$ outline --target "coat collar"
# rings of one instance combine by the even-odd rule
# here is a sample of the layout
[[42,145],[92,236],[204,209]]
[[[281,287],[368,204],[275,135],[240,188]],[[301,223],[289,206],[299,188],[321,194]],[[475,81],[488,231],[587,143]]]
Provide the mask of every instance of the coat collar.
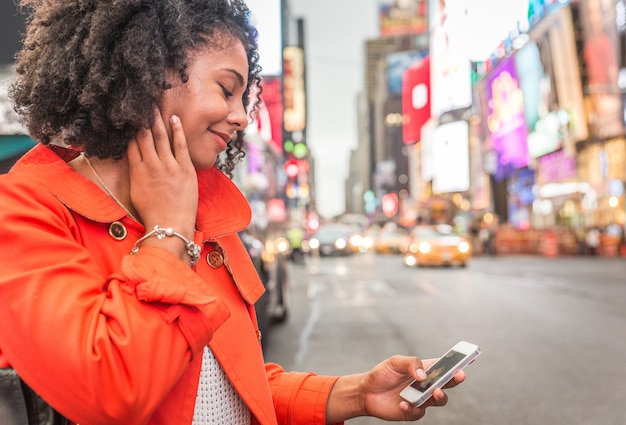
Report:
[[[73,151],[58,147],[52,148],[39,144],[26,153],[14,166],[10,173],[27,173],[36,181],[45,186],[66,206],[77,213],[97,222],[112,222],[120,219],[127,214],[120,206],[88,179],[75,172],[65,161],[78,155]],[[217,168],[198,171],[199,197],[199,207],[197,221],[197,227],[207,239],[236,233],[246,228],[251,221],[251,212],[248,202],[234,183]]]

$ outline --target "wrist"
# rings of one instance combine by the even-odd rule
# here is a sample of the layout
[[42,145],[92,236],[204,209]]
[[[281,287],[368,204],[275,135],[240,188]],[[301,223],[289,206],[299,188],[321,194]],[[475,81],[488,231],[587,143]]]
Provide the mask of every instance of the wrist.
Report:
[[[183,252],[188,257],[184,257],[190,262],[190,266],[194,266],[200,255],[201,247],[193,242],[193,237],[189,238],[181,233],[177,232],[174,228],[155,225],[152,229],[148,231],[136,241],[134,246],[129,254],[134,255],[138,253],[141,245],[145,243],[156,246],[160,245],[164,247],[168,246],[176,252]],[[181,247],[181,242],[184,249],[183,251],[172,247],[176,246]]]
[[356,374],[352,375],[347,375],[339,377],[335,383],[328,397],[327,404],[326,423],[340,423],[352,418],[368,415],[365,406],[365,397],[363,384],[363,374]]

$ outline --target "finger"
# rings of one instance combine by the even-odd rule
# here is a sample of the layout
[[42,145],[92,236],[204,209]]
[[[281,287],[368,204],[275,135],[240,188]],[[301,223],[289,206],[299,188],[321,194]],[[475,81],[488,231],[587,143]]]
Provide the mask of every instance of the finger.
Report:
[[432,396],[430,400],[434,406],[444,406],[447,404],[448,398],[447,394],[442,390],[442,389],[439,388],[435,389]]
[[155,148],[155,144],[153,136],[151,129],[141,128],[137,133],[135,137],[136,144],[139,155],[141,160],[145,161],[150,160],[154,160],[159,159]]
[[466,377],[466,373],[465,372],[461,370],[454,375],[453,379],[452,379],[443,387],[446,388],[452,388],[465,381]]
[[419,381],[423,381],[427,379],[427,375],[426,370],[434,364],[438,359],[421,359],[417,358],[418,367],[412,371],[413,378]]
[[421,419],[425,415],[426,411],[425,406],[416,407],[405,401],[401,401],[399,408],[403,413],[405,420],[409,421],[413,421]]
[[140,151],[136,139],[133,139],[129,141],[127,148],[127,157],[130,165],[131,164],[138,163],[142,160]]
[[170,118],[170,124],[172,132],[172,149],[174,156],[179,163],[189,162],[191,161],[190,157],[186,138],[182,124],[180,118],[176,115],[172,115]]
[[392,357],[392,367],[399,373],[405,373],[406,370],[410,375],[416,379],[419,375],[419,380],[425,379],[424,366],[421,359],[417,357],[397,356]]
[[154,123],[151,129],[153,139],[156,152],[161,159],[163,159],[172,156],[172,149],[168,132],[163,118],[159,109],[157,107],[154,114]]

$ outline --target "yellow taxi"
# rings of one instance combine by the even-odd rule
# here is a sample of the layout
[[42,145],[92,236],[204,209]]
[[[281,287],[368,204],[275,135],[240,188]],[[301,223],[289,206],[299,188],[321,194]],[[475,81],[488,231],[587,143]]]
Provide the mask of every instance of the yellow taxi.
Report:
[[404,264],[408,266],[438,266],[443,265],[447,266],[456,265],[464,267],[469,263],[471,256],[471,244],[467,239],[455,233],[451,225],[433,225],[431,226],[421,225],[414,228],[411,232],[409,246],[403,257]]

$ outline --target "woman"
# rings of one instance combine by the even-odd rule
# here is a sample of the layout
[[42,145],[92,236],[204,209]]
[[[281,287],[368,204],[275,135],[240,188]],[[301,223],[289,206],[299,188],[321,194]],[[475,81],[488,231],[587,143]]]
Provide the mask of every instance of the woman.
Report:
[[[255,107],[249,93],[260,88],[256,35],[246,5],[238,0],[132,0],[109,2],[93,0],[21,0],[21,4],[34,12],[16,63],[17,77],[11,93],[16,108],[34,139],[41,142],[0,179],[0,220],[3,224],[0,289],[0,368],[11,368],[41,398],[72,423],[91,424],[337,423],[356,416],[371,415],[390,420],[416,420],[424,415],[425,407],[415,408],[398,398],[399,391],[414,378],[424,379],[427,363],[413,357],[394,356],[364,374],[335,377],[285,371],[275,364],[264,365],[253,305],[264,290],[236,233],[248,225],[251,213],[246,200],[227,177],[242,154],[243,132]],[[448,398],[440,389],[427,405],[444,405]],[[459,373],[451,385],[461,383],[465,374]]]

